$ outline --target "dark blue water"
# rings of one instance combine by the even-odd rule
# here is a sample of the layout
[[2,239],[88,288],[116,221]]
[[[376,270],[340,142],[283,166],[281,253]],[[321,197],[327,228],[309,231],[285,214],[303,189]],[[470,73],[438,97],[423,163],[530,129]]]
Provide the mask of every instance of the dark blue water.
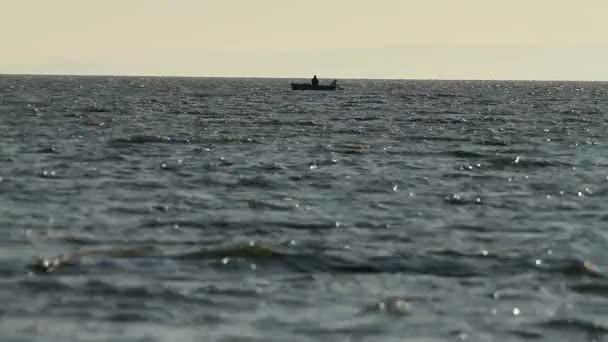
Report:
[[404,341],[600,341],[608,331],[608,150],[605,134],[608,124],[608,83],[342,80],[343,92],[293,92],[285,79],[213,79],[1,76],[0,81],[0,338],[5,341]]

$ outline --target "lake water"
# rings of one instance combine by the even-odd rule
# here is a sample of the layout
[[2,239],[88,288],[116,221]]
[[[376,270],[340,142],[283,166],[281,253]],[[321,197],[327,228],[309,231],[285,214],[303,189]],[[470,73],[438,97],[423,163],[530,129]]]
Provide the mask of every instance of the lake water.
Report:
[[[608,83],[538,82],[339,80],[343,90],[332,92],[290,91],[288,79],[239,79],[0,76],[0,336],[3,341],[321,341],[600,341],[608,331],[608,149]],[[36,259],[77,252],[90,253],[49,273],[34,272],[29,265]]]

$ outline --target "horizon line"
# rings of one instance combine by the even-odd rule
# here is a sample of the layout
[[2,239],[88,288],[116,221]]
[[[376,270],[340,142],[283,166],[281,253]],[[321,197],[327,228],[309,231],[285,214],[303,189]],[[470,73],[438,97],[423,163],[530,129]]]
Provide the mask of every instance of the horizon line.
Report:
[[[190,78],[213,79],[290,79],[299,80],[311,78],[307,77],[299,76],[208,76],[186,75],[140,74],[121,74],[101,73],[97,74],[87,73],[80,74],[76,73],[9,73],[0,72],[0,77],[7,76],[38,76],[43,77],[47,76],[84,77],[106,77],[129,78]],[[384,81],[388,80],[393,81],[485,81],[508,82],[595,82],[599,83],[608,82],[607,80],[571,79],[531,79],[483,78],[410,78],[388,77],[384,78],[368,77],[319,77],[320,79],[357,80]]]

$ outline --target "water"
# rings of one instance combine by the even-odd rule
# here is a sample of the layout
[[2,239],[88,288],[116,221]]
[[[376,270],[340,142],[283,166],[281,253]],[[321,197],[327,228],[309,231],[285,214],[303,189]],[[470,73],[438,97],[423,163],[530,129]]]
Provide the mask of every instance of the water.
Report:
[[[343,80],[341,92],[292,92],[286,79],[213,79],[5,76],[0,77],[0,303],[0,335],[4,341],[193,341],[520,341],[524,340],[599,341],[608,331],[608,255],[606,251],[608,211],[608,149],[606,145],[608,83]],[[92,253],[48,273],[35,272],[29,265],[38,257],[46,258],[75,252]]]

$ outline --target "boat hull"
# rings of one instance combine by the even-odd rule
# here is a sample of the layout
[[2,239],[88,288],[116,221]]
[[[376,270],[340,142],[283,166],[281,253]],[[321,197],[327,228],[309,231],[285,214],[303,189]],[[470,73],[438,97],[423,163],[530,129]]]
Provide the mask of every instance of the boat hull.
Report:
[[321,85],[313,86],[312,84],[308,83],[291,83],[291,89],[294,90],[311,90],[332,91],[336,90],[337,86],[335,85]]

